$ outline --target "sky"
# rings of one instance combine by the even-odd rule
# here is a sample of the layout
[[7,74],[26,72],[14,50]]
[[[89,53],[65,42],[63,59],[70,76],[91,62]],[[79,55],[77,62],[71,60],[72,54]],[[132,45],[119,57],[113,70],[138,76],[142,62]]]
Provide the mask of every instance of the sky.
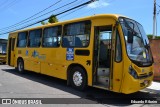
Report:
[[[0,21],[1,19],[0,26],[0,34],[21,27],[26,26],[26,25],[42,19],[50,16],[53,14],[57,14],[67,9],[85,2],[89,0],[78,0],[72,4],[65,7],[52,12],[52,13],[45,15],[41,15],[57,8],[70,2],[75,1],[73,0],[0,0]],[[69,20],[71,19],[83,17],[87,16],[91,16],[97,14],[120,14],[126,16],[135,20],[142,24],[147,35],[148,34],[152,34],[153,32],[153,1],[155,0],[100,0],[81,8],[76,11],[71,12],[58,16],[59,21]],[[15,28],[4,30],[4,28],[5,28],[15,24],[35,14],[50,6],[57,2],[59,2],[58,3],[47,10],[40,14],[38,14],[43,16],[39,18],[36,18],[36,20],[33,20],[20,26],[17,25],[13,27]],[[160,15],[158,15],[157,18],[157,35],[160,35],[160,24]],[[157,0],[157,13],[160,9],[159,4],[160,6],[160,0]],[[8,38],[8,34],[2,34],[4,35],[0,35],[0,38],[4,38],[6,39]],[[33,27],[41,25],[40,23],[33,26],[31,27]]]

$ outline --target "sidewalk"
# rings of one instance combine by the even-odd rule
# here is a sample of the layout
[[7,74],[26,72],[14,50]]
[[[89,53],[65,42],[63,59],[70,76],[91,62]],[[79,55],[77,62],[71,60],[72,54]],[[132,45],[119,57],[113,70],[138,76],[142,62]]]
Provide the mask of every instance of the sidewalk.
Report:
[[160,91],[160,82],[157,82],[153,81],[151,86],[147,87],[147,89],[157,90]]

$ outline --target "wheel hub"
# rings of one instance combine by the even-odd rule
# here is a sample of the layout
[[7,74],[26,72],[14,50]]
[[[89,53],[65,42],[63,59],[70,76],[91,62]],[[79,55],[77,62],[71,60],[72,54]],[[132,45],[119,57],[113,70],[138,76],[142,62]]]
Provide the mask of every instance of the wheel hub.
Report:
[[82,83],[82,74],[80,72],[76,71],[73,75],[73,81],[76,86],[80,86]]

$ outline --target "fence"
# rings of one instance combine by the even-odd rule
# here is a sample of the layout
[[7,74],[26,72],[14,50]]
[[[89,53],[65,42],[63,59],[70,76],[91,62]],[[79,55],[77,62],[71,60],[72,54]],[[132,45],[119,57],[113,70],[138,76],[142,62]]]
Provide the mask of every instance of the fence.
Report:
[[160,81],[160,39],[150,39],[150,45],[152,53],[154,60],[154,80],[159,81]]

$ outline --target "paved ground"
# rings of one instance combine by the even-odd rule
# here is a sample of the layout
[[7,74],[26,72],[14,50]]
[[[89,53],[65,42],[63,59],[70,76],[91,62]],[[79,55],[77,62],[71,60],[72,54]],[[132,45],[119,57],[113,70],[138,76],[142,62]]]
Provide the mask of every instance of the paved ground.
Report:
[[[152,86],[147,89],[128,95],[120,94],[91,87],[90,87],[85,91],[84,92],[78,91],[66,85],[66,81],[43,75],[31,72],[28,72],[24,75],[17,73],[15,69],[6,65],[0,65],[0,98],[65,98],[59,100],[64,101],[73,101],[73,103],[77,103],[76,102],[75,98],[82,98],[77,100],[83,103],[90,103],[88,104],[83,104],[79,105],[75,104],[70,105],[66,104],[60,105],[53,105],[56,106],[65,106],[63,107],[69,106],[74,107],[85,106],[90,107],[117,106],[121,106],[117,104],[128,99],[135,99],[152,98],[159,101],[160,99],[160,83],[155,82],[154,81]],[[142,106],[146,107],[150,107],[155,106],[159,107],[160,105],[152,104],[121,104],[122,107],[123,106],[128,106],[133,107],[137,106],[142,107]],[[20,105],[13,105],[16,106],[22,106]],[[52,105],[46,105],[49,106],[54,106]],[[69,99],[64,99],[66,98],[71,98]]]

